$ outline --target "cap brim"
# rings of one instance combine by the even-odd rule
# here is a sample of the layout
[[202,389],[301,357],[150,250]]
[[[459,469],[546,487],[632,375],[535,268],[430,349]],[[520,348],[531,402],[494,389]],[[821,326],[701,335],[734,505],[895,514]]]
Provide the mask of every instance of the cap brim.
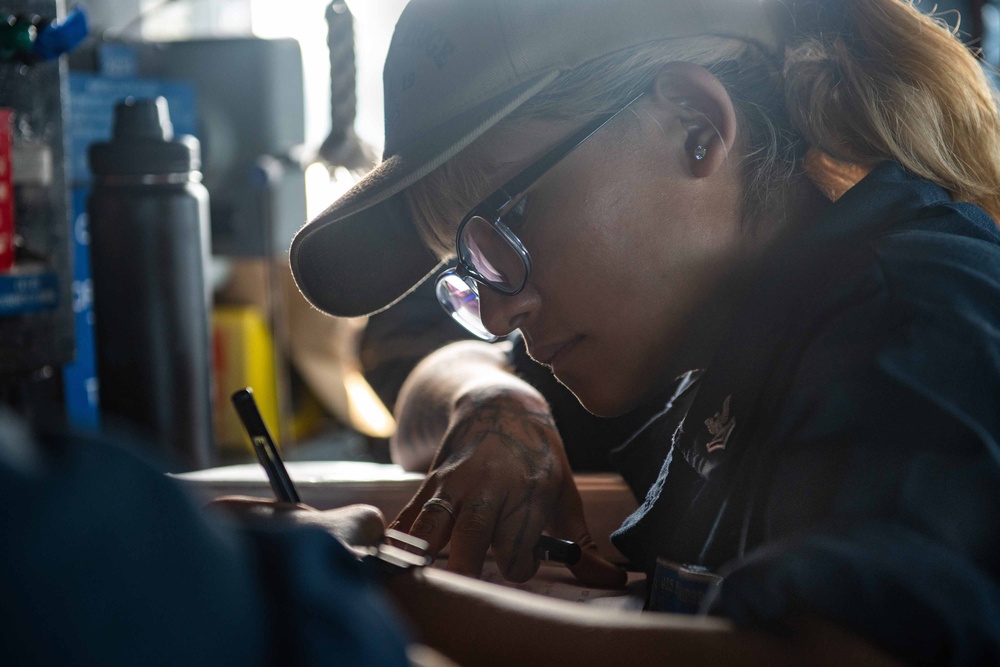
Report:
[[387,308],[407,294],[435,271],[440,262],[424,245],[409,213],[403,191],[455,155],[551,82],[559,72],[551,71],[488,100],[428,131],[422,139],[386,159],[333,205],[299,231],[291,243],[290,259],[293,276],[306,299],[318,309],[335,316],[351,317],[371,314]]

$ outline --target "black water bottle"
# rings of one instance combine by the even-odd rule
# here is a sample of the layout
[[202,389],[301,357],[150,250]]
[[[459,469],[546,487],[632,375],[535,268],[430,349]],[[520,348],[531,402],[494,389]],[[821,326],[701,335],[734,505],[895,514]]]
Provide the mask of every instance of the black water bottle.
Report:
[[109,422],[125,422],[145,432],[160,449],[158,455],[176,470],[210,466],[212,455],[211,400],[210,293],[206,278],[209,251],[209,195],[201,183],[199,143],[191,136],[174,137],[166,99],[144,100],[130,98],[116,105],[112,140],[91,146],[89,155],[94,181],[89,208],[100,405],[102,417]]

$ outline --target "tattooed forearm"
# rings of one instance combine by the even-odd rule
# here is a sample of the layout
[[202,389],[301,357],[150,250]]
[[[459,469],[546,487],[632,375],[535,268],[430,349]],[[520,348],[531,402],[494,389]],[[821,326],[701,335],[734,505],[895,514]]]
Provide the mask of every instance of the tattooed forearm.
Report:
[[[397,431],[390,444],[393,460],[408,470],[427,471],[442,441],[454,441],[448,430],[460,422],[467,428],[527,436],[526,429],[534,433],[528,440],[537,442],[546,430],[555,431],[555,426],[545,401],[536,390],[508,370],[503,352],[494,346],[466,342],[448,346],[432,354],[418,365],[404,384],[396,405]],[[451,434],[463,439],[466,434]]]
[[399,464],[409,471],[418,472],[426,472],[448,427],[451,412],[450,401],[433,382],[425,381],[422,386],[418,381],[417,386],[405,385],[396,406],[397,431],[390,440],[390,451],[393,461]]
[[415,410],[404,419],[400,419],[397,430],[393,437],[393,442],[396,447],[414,452],[419,452],[429,450],[430,454],[427,458],[428,464],[447,430],[450,418],[450,406],[442,404],[428,406]]
[[[559,439],[555,423],[543,399],[534,395],[504,387],[496,387],[464,397],[456,407],[452,415],[452,427],[446,438],[446,447],[463,447],[489,437],[496,437],[530,469],[534,464],[534,459],[548,455],[553,441]],[[443,450],[442,455],[451,455]]]
[[498,423],[503,420],[512,418],[522,422],[526,421],[537,427],[551,429],[557,428],[551,413],[543,398],[533,390],[528,394],[521,388],[513,388],[506,386],[499,386],[472,394],[466,399],[470,407],[482,414],[482,419]]

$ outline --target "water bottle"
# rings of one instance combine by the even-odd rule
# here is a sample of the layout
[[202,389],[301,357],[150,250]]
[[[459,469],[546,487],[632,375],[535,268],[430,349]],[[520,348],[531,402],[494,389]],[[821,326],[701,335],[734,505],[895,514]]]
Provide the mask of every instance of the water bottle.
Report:
[[116,105],[112,140],[91,145],[89,156],[94,183],[88,204],[101,415],[106,423],[125,423],[144,432],[158,448],[157,455],[175,470],[201,468],[212,464],[210,294],[206,276],[209,257],[209,204],[207,191],[201,183],[199,143],[191,136],[174,137],[166,99],[144,100],[130,98]]

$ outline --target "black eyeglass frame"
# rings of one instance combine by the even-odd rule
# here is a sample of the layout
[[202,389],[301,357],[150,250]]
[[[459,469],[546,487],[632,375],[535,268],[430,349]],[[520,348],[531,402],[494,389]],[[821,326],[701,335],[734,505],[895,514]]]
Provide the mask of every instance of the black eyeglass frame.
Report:
[[[437,278],[438,282],[447,274],[453,274],[464,280],[470,278],[506,296],[514,296],[521,292],[527,284],[531,273],[531,260],[528,251],[520,240],[501,220],[508,207],[521,196],[538,180],[563,159],[574,151],[598,131],[642,97],[645,93],[638,93],[616,112],[600,115],[573,133],[540,158],[509,180],[466,214],[456,231],[456,254],[458,258],[457,266],[444,272]],[[525,269],[522,283],[514,289],[509,289],[482,276],[463,255],[461,237],[467,225],[474,217],[480,217],[491,225],[511,246],[520,257]]]

